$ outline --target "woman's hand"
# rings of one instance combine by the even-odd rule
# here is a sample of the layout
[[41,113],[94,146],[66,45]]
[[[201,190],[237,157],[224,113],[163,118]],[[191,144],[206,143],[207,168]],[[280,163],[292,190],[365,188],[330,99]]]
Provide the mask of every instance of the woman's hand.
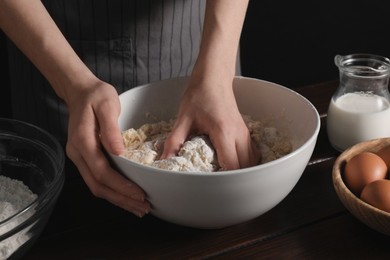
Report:
[[5,0],[0,2],[0,27],[35,65],[48,80],[58,96],[67,103],[69,111],[68,142],[66,148],[67,154],[77,167],[86,183],[93,194],[129,211],[141,217],[150,210],[150,205],[145,199],[145,195],[142,189],[112,169],[103,152],[103,146],[108,151],[115,154],[119,154],[124,150],[120,132],[117,125],[117,120],[120,110],[118,95],[112,86],[97,79],[76,54],[62,34],[43,5],[41,1],[25,1]]
[[71,92],[66,101],[68,105],[69,111],[68,141],[66,148],[67,154],[71,160],[75,163],[81,175],[91,191],[96,196],[104,199],[140,217],[148,213],[150,209],[150,205],[145,199],[145,194],[141,188],[112,169],[103,151],[103,146],[106,151],[118,155],[122,153],[125,149],[120,131],[117,124],[117,120],[120,112],[120,107],[118,95],[115,89],[110,85],[104,82],[97,80],[91,87],[85,88],[79,92]]
[[[165,143],[162,158],[167,158],[176,154],[189,135],[194,134],[204,134],[208,135],[216,151],[220,167],[225,170],[229,170],[249,167],[258,164],[259,160],[259,153],[251,140],[249,131],[238,109],[233,92],[231,80],[216,80],[202,81],[192,76],[189,82],[187,89],[181,101],[178,117],[175,123],[173,130]],[[226,86],[218,86],[223,83]]]
[[214,0],[207,1],[202,40],[197,61],[195,65],[186,91],[181,101],[178,117],[172,132],[166,141],[162,158],[166,158],[176,154],[180,147],[190,134],[204,134],[208,135],[217,153],[220,168],[228,170],[248,167],[257,164],[259,160],[259,155],[252,143],[249,132],[237,107],[232,87],[233,78],[235,73],[237,51],[242,27],[248,3],[248,0]]

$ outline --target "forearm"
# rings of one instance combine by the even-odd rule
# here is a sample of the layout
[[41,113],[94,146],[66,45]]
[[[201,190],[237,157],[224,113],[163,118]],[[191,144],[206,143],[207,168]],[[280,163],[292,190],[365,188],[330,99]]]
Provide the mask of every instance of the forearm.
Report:
[[236,61],[242,27],[244,22],[246,12],[249,0],[208,0],[207,3],[202,39],[200,51],[197,62],[195,66],[193,74],[198,74],[205,75],[216,74],[225,77],[233,77],[235,72]]
[[66,101],[68,97],[69,90],[76,86],[83,86],[83,82],[95,77],[78,57],[66,40],[46,10],[40,0],[0,0],[0,27],[6,34],[18,47],[34,64],[48,80],[55,90],[58,95]]

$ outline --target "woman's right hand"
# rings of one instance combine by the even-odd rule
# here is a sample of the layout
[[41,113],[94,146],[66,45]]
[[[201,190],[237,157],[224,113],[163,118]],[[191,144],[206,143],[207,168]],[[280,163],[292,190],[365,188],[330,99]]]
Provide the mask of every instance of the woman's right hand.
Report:
[[35,0],[24,1],[20,0],[0,0],[0,27],[18,47],[35,65],[50,83],[57,95],[67,103],[69,111],[68,140],[66,148],[68,156],[75,164],[84,180],[93,194],[129,211],[140,217],[149,212],[150,206],[146,200],[144,191],[138,186],[121,175],[112,168],[104,154],[103,147],[109,152],[119,155],[124,149],[117,121],[120,110],[118,95],[114,87],[97,79],[76,54],[48,13],[41,1]]
[[114,87],[97,79],[91,86],[84,88],[80,91],[71,93],[66,99],[69,110],[68,141],[66,147],[67,154],[77,167],[83,179],[93,194],[97,197],[102,198],[140,217],[142,217],[150,211],[150,204],[146,201],[144,191],[138,186],[124,177],[112,168],[105,155],[103,149],[113,154],[118,155],[124,152],[123,140],[117,122],[120,111],[120,105],[118,95]]

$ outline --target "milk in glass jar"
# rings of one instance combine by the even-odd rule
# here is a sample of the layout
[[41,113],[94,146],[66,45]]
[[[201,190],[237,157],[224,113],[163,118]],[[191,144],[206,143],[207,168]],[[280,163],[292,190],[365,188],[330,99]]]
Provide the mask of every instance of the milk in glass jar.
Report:
[[390,70],[390,60],[385,57],[369,54],[352,54],[344,56],[338,55],[335,58],[335,63],[339,70],[339,87],[333,95],[329,105],[327,119],[327,131],[329,140],[332,146],[339,151],[343,151],[353,145],[360,142],[377,138],[386,137],[390,137],[390,97],[388,89]]

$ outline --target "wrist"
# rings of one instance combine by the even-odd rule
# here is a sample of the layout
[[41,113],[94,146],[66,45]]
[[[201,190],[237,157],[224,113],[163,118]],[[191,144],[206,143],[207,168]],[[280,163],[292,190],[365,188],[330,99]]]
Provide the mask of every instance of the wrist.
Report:
[[231,85],[232,82],[235,75],[235,64],[231,65],[214,61],[209,61],[199,62],[199,60],[195,65],[191,75],[191,78],[199,82],[209,82],[215,85]]
[[86,91],[94,86],[98,85],[100,81],[89,69],[85,67],[78,70],[74,69],[65,70],[63,74],[59,73],[50,77],[49,81],[56,93],[65,103],[69,104],[73,98],[79,96],[81,92]]

